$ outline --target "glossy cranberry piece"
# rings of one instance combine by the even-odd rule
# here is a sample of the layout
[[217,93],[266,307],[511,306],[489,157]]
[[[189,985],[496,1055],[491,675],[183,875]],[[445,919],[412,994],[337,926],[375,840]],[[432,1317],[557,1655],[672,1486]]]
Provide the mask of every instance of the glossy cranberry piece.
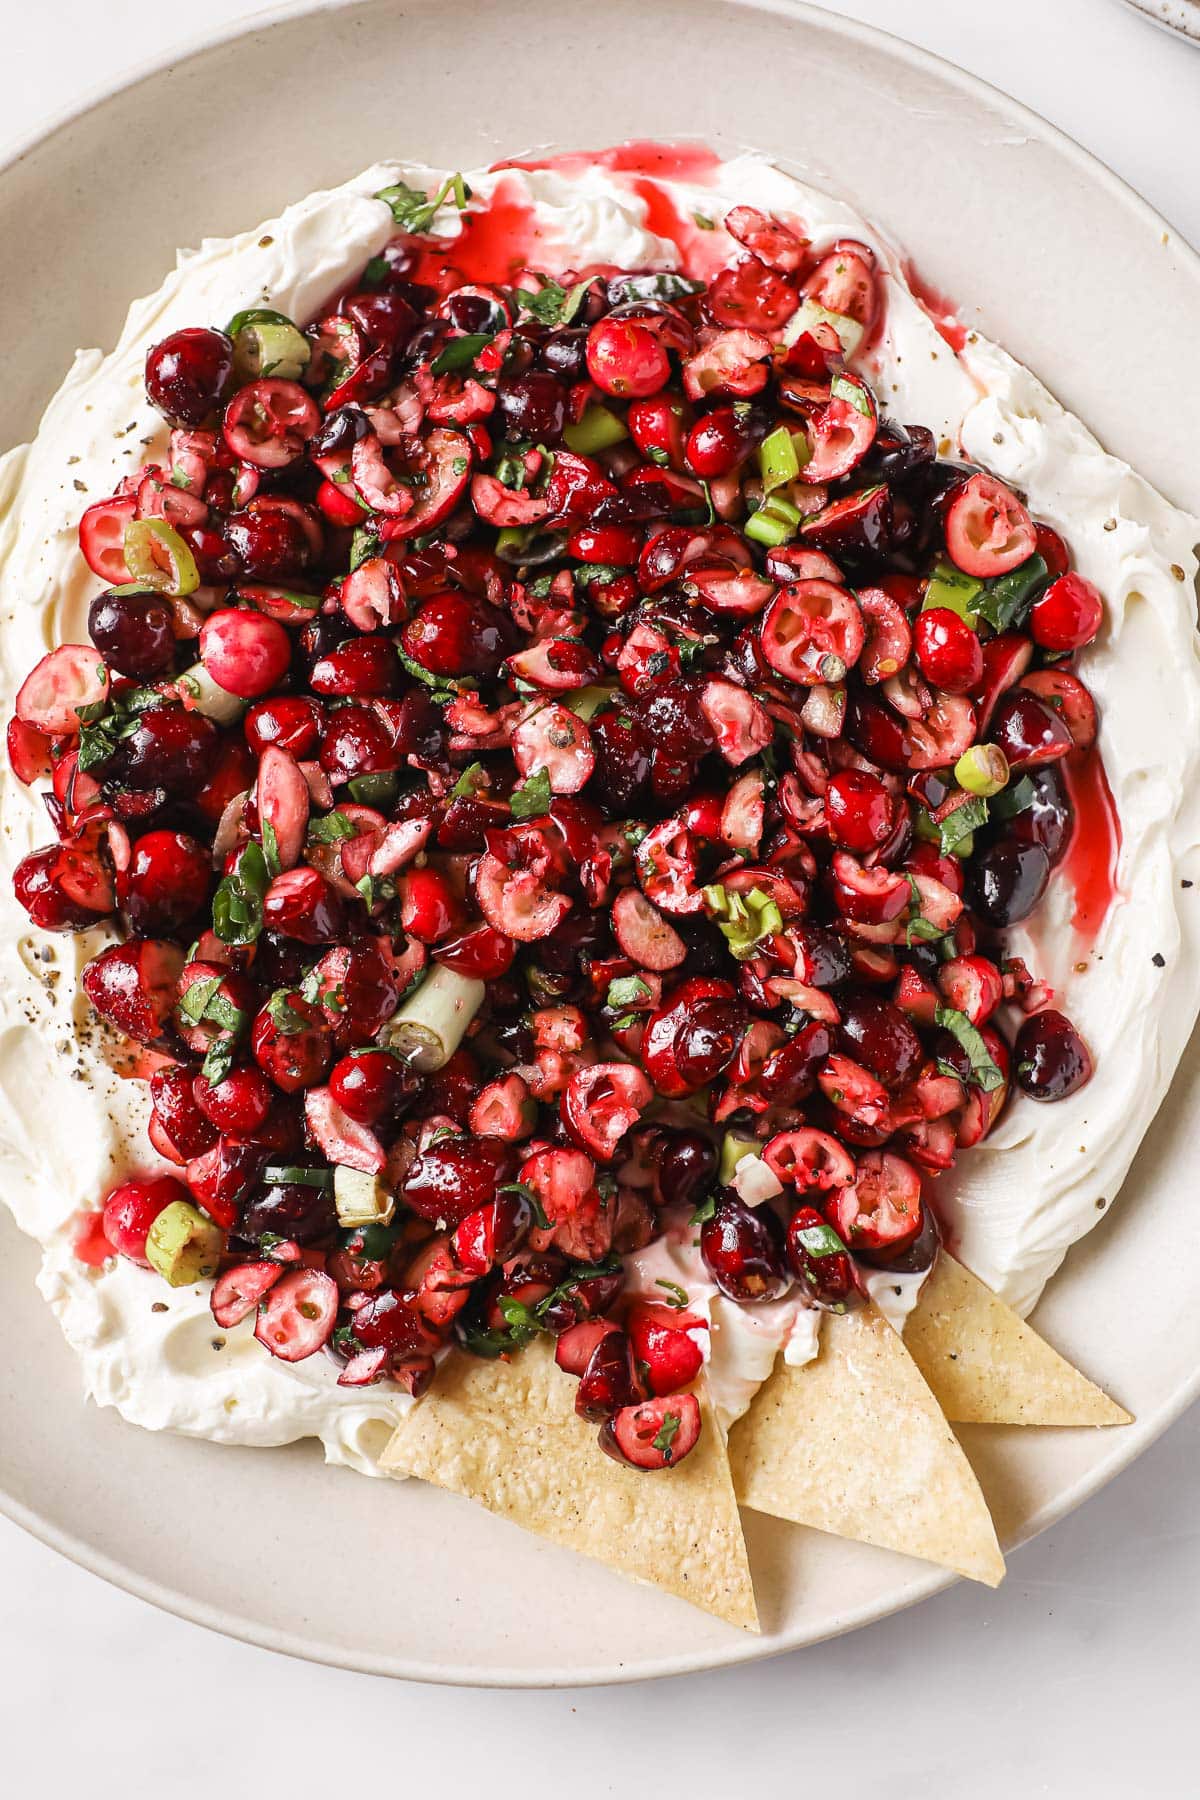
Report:
[[327,697],[358,697],[391,695],[399,685],[400,667],[391,639],[381,634],[371,634],[351,639],[315,660],[310,671],[310,685],[317,694]]
[[856,853],[865,854],[883,844],[894,830],[896,811],[894,801],[881,780],[865,771],[846,768],[830,778],[825,794],[825,813],[829,833],[834,842]]
[[790,1283],[776,1219],[766,1208],[754,1210],[729,1191],[717,1203],[713,1215],[702,1224],[700,1232],[701,1254],[705,1265],[721,1293],[744,1304],[774,1300],[787,1291]]
[[239,1227],[239,1235],[254,1241],[269,1233],[305,1245],[330,1237],[336,1229],[337,1223],[332,1187],[295,1182],[266,1184],[245,1208]]
[[917,1074],[924,1056],[921,1043],[909,1020],[891,1001],[867,994],[852,994],[841,1002],[841,1032],[851,1057],[864,1065],[885,1086],[892,1089],[900,1088]]
[[320,766],[336,782],[350,780],[362,775],[398,769],[403,758],[387,726],[375,711],[365,706],[351,704],[337,709],[330,717],[320,749]]
[[978,636],[957,612],[947,608],[934,608],[920,613],[913,625],[913,643],[917,664],[927,681],[947,692],[959,694],[971,691],[982,678],[984,665],[982,648]]
[[169,1205],[189,1200],[188,1190],[176,1178],[164,1177],[129,1180],[116,1188],[106,1198],[103,1209],[103,1231],[115,1251],[143,1267],[150,1267],[146,1254],[146,1241],[149,1230],[159,1215]]
[[288,669],[291,657],[291,640],[281,623],[249,609],[223,608],[209,615],[200,631],[199,646],[201,658],[209,674],[225,691],[243,699],[254,699],[268,692],[280,682]]
[[194,1096],[199,1110],[220,1132],[243,1138],[253,1137],[266,1121],[274,1096],[271,1085],[259,1068],[245,1066],[232,1070],[220,1081],[214,1084],[202,1074],[195,1079]]
[[497,416],[502,423],[504,437],[514,441],[521,440],[549,444],[559,441],[568,418],[567,408],[568,398],[567,390],[553,374],[534,370],[524,374],[503,378],[496,388]]
[[266,501],[252,500],[244,509],[229,516],[224,525],[224,538],[242,573],[264,582],[279,580],[304,570],[312,559],[312,543],[301,519],[290,506],[271,505]]
[[184,962],[183,952],[169,939],[141,939],[106,947],[85,966],[81,978],[83,989],[95,1010],[124,1034],[152,1047],[162,1043],[175,1001],[177,986]]
[[662,1094],[676,1099],[709,1084],[725,1070],[736,1054],[747,1023],[746,1008],[729,982],[703,977],[686,979],[648,1019],[640,1051],[646,1072]]
[[352,1053],[339,1060],[330,1073],[329,1085],[335,1101],[354,1119],[370,1127],[394,1117],[412,1096],[416,1085],[415,1078],[392,1056],[385,1051],[371,1050]]
[[1074,823],[1074,814],[1061,772],[1054,764],[1030,769],[1025,777],[1031,784],[1034,793],[1031,804],[1015,815],[1007,824],[1008,835],[1021,842],[1040,845],[1045,851],[1052,867],[1061,859],[1069,843]]
[[407,1356],[426,1353],[437,1345],[437,1335],[413,1303],[412,1297],[393,1288],[386,1288],[371,1295],[355,1313],[353,1323],[354,1336],[366,1348],[384,1348],[394,1355]]
[[763,436],[763,432],[747,428],[745,411],[737,412],[731,405],[714,409],[696,422],[687,438],[686,459],[690,470],[703,479],[717,478],[733,471],[750,453]]
[[821,989],[829,989],[848,979],[851,972],[850,954],[845,939],[831,928],[806,924],[791,927],[791,937],[797,953],[796,975],[804,984]]
[[1093,1070],[1092,1060],[1086,1045],[1070,1021],[1059,1010],[1047,1009],[1027,1018],[1018,1031],[1012,1054],[1012,1064],[1016,1085],[1029,1097],[1041,1101],[1060,1101],[1090,1080]]
[[[97,924],[104,911],[84,904],[68,874],[69,866],[82,873],[86,860],[79,856],[71,858],[62,845],[53,844],[24,857],[13,873],[13,886],[16,897],[36,926],[42,930],[65,933],[81,931]],[[97,863],[95,871],[96,880],[88,882],[99,894],[101,870]]]
[[1028,690],[1020,689],[1000,702],[992,719],[988,734],[990,740],[1001,749],[1013,769],[1021,769],[1031,764],[1043,764],[1060,758],[1074,749],[1074,741],[1068,728],[1059,715]]
[[320,1084],[330,1066],[333,1054],[333,1035],[322,1008],[308,1001],[297,991],[281,991],[256,1017],[252,1031],[251,1046],[256,1061],[276,1087],[288,1094]]
[[593,381],[604,393],[627,399],[650,396],[664,386],[670,374],[670,364],[660,339],[652,329],[637,320],[608,318],[591,327],[587,344],[587,366]]
[[820,1069],[836,1047],[833,1030],[819,1020],[811,1020],[768,1058],[761,1071],[760,1080],[761,1090],[774,1105],[795,1107],[812,1093]]
[[140,936],[172,933],[187,923],[207,901],[213,873],[210,855],[196,839],[180,831],[160,830],[146,833],[134,844],[129,865],[118,879],[119,899],[133,931]]
[[317,751],[325,724],[325,712],[319,701],[304,695],[283,695],[256,702],[245,715],[243,727],[249,747],[259,756],[271,745],[287,750],[297,761],[312,758]]
[[200,1110],[195,1099],[195,1078],[192,1070],[177,1065],[155,1071],[150,1083],[152,1110],[149,1134],[154,1147],[169,1160],[185,1164],[206,1153],[215,1144],[217,1129]]
[[872,762],[884,769],[905,775],[909,772],[912,745],[903,718],[890,706],[862,695],[852,693],[847,708],[845,723],[845,734],[853,746]]
[[193,794],[207,778],[219,739],[217,727],[201,713],[165,705],[141,712],[131,733],[122,739],[111,769],[125,785],[137,789],[163,787],[170,793]]
[[406,1175],[402,1189],[404,1202],[423,1218],[455,1226],[468,1213],[494,1200],[497,1187],[512,1178],[517,1158],[512,1147],[498,1140],[457,1137],[440,1140],[423,1150]]
[[512,965],[515,953],[514,942],[484,922],[440,943],[437,950],[437,961],[461,974],[490,982],[504,975]]
[[495,676],[504,657],[516,647],[516,637],[507,619],[484,602],[462,592],[449,592],[428,598],[404,628],[401,639],[406,654],[436,676],[456,677],[468,675]]
[[1029,628],[1034,639],[1043,648],[1056,652],[1067,652],[1084,647],[1095,638],[1103,619],[1103,599],[1094,585],[1075,572],[1059,576],[1031,608]]
[[103,592],[91,603],[88,616],[89,635],[111,670],[138,681],[148,681],[173,669],[177,644],[173,628],[173,615],[169,603],[158,593],[149,590],[138,593]]
[[175,427],[197,427],[203,425],[221,403],[229,387],[233,365],[233,342],[225,333],[212,329],[193,327],[177,331],[151,347],[145,360],[145,389],[151,404]]
[[788,1266],[812,1302],[824,1310],[843,1311],[858,1296],[853,1261],[833,1230],[813,1207],[799,1207],[789,1221],[786,1237],[786,1250]]
[[1042,846],[1008,837],[997,841],[972,858],[968,868],[968,895],[971,908],[990,925],[1004,927],[1026,918],[1034,909],[1044,894],[1050,875],[1050,860]]
[[707,1137],[696,1131],[664,1129],[655,1160],[656,1198],[664,1205],[686,1207],[693,1211],[700,1205],[715,1181],[718,1163],[715,1147]]
[[416,312],[405,296],[396,291],[384,292],[364,292],[353,295],[342,302],[339,311],[359,328],[371,346],[397,352],[407,343],[417,323]]
[[264,924],[271,930],[309,944],[329,943],[340,937],[343,930],[345,910],[340,893],[315,869],[301,865],[275,878],[265,896],[263,906]]
[[644,1397],[634,1365],[632,1343],[625,1331],[615,1330],[604,1334],[596,1345],[583,1372],[575,1399],[575,1411],[581,1417],[597,1423],[605,1420],[622,1407],[631,1405]]
[[649,777],[651,764],[650,749],[642,729],[632,714],[621,706],[604,712],[591,722],[591,739],[595,764],[589,788],[608,810],[618,815],[626,812],[634,803]]
[[600,1427],[597,1439],[602,1450],[616,1461],[644,1471],[658,1471],[677,1466],[694,1448],[702,1430],[702,1416],[696,1394],[684,1392],[654,1397],[622,1409]]

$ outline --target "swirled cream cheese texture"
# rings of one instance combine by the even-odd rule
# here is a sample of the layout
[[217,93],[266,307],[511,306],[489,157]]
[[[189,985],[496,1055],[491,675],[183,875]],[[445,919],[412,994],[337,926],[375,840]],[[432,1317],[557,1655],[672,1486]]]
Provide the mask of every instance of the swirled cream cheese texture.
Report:
[[[1097,1074],[1087,1088],[1054,1108],[1015,1099],[997,1130],[940,1185],[944,1211],[962,1260],[1024,1312],[1067,1252],[1115,1197],[1180,1057],[1200,1002],[1200,900],[1180,883],[1200,876],[1200,664],[1193,624],[1198,526],[1101,447],[1025,368],[977,336],[956,356],[910,291],[899,254],[856,213],[753,157],[738,157],[702,186],[664,182],[680,212],[716,218],[741,201],[797,218],[818,247],[846,234],[869,242],[879,254],[887,293],[887,329],[863,365],[889,415],[919,424],[1025,490],[1033,512],[1067,536],[1079,567],[1108,600],[1104,631],[1082,660],[1103,713],[1102,755],[1123,828],[1118,899],[1092,949],[1080,954],[1070,926],[1072,894],[1061,878],[1017,948],[1056,988],[1094,1050]],[[263,1446],[318,1436],[328,1459],[368,1472],[406,1399],[383,1388],[342,1391],[326,1358],[291,1367],[272,1360],[243,1327],[215,1329],[203,1288],[174,1290],[124,1261],[92,1271],[71,1250],[71,1219],[130,1166],[147,1166],[145,1087],[114,1077],[90,1037],[77,972],[103,940],[35,936],[10,892],[12,866],[51,835],[41,801],[5,772],[0,778],[3,876],[0,887],[0,1184],[19,1225],[44,1246],[40,1286],[80,1359],[87,1393],[139,1425]],[[378,164],[342,188],[312,195],[256,230],[188,252],[155,295],[134,305],[115,351],[85,350],[48,408],[35,442],[0,460],[0,684],[6,717],[22,677],[55,642],[82,640],[95,582],[76,551],[81,511],[164,445],[165,428],[145,402],[141,371],[147,346],[181,325],[222,322],[244,306],[267,303],[301,320],[315,314],[393,235],[391,215],[372,195],[396,179],[428,187],[430,172]],[[500,179],[522,185],[541,229],[537,261],[550,269],[589,264],[679,266],[675,246],[646,229],[646,204],[618,174],[594,168],[471,177],[481,197]],[[785,1305],[760,1318],[696,1290],[713,1323],[711,1376],[725,1418],[743,1411],[781,1343],[793,1362],[816,1353],[816,1319]],[[873,1283],[899,1326],[918,1283]],[[669,1246],[658,1254],[677,1276],[697,1272]],[[457,231],[452,209],[436,228]]]

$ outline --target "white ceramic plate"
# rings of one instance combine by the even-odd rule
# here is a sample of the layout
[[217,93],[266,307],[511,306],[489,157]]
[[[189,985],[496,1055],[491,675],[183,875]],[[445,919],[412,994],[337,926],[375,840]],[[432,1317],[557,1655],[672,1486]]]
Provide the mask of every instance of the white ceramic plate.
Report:
[[[461,167],[536,147],[600,146],[626,137],[703,137],[722,151],[755,146],[882,220],[963,313],[1034,368],[1101,436],[1178,503],[1200,512],[1193,430],[1200,411],[1200,359],[1176,356],[1200,325],[1200,261],[1140,199],[1050,126],[977,81],[889,37],[808,8],[753,0],[605,0],[605,5],[481,0],[372,0],[342,8],[298,7],[141,77],[31,144],[0,173],[0,242],[22,249],[0,260],[0,317],[22,356],[8,360],[0,390],[0,445],[29,434],[77,345],[113,342],[128,299],[156,287],[178,244],[247,227],[293,199],[391,153]],[[0,1505],[39,1536],[100,1574],[171,1610],[263,1645],[362,1670],[448,1682],[534,1685],[624,1680],[748,1660],[851,1629],[934,1592],[947,1578],[907,1559],[746,1515],[765,1635],[756,1640],[527,1536],[453,1497],[327,1470],[311,1445],[276,1451],[236,1450],[141,1432],[81,1402],[73,1361],[34,1285],[35,1247],[1,1225],[8,1349],[0,1376]],[[1042,1331],[1139,1415],[1120,1433],[972,1429],[963,1434],[1009,1548],[1061,1517],[1143,1450],[1200,1389],[1200,1320],[1190,1274],[1200,1238],[1191,1147],[1200,1133],[1200,1073],[1191,1059],[1145,1144],[1116,1211],[1069,1259],[1036,1316]]]

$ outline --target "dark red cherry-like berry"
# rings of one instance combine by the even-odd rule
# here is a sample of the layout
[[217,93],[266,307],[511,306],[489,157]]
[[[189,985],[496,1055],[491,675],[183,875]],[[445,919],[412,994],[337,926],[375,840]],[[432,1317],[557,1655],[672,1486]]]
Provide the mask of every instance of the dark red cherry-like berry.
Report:
[[423,1150],[406,1175],[403,1186],[404,1202],[423,1218],[456,1226],[468,1213],[494,1200],[497,1187],[512,1178],[518,1157],[512,1147],[499,1140],[458,1137],[440,1140]]
[[210,772],[219,734],[212,721],[199,712],[173,706],[153,707],[140,713],[132,730],[122,738],[110,768],[126,786],[138,789],[161,787],[171,793],[192,794],[200,787]]
[[254,1241],[268,1234],[304,1245],[330,1237],[338,1224],[332,1190],[322,1185],[296,1182],[286,1183],[280,1182],[263,1186],[244,1207],[238,1234]]
[[776,1219],[767,1209],[754,1210],[729,1191],[717,1202],[713,1215],[701,1225],[700,1242],[702,1260],[722,1294],[747,1304],[777,1299],[791,1285]]
[[1049,881],[1050,862],[1045,850],[1039,844],[1022,842],[1010,837],[997,841],[972,858],[967,868],[970,903],[974,911],[990,925],[1004,927],[1026,918],[1039,902]]
[[1080,1088],[1090,1079],[1093,1069],[1091,1057],[1086,1045],[1070,1021],[1059,1010],[1046,1009],[1026,1019],[1017,1034],[1012,1055],[1012,1066],[1017,1086],[1031,1098],[1042,1101],[1059,1101]]
[[828,1310],[843,1311],[858,1296],[853,1262],[837,1233],[813,1207],[801,1207],[791,1216],[786,1233],[786,1249],[788,1266],[814,1305]]
[[150,402],[173,426],[198,428],[218,409],[229,387],[233,366],[233,342],[224,332],[194,326],[177,331],[150,347],[145,364],[145,387]]
[[366,1125],[373,1126],[396,1115],[404,1103],[412,1097],[416,1084],[413,1078],[396,1059],[385,1051],[368,1050],[355,1052],[341,1058],[330,1073],[329,1086],[337,1103],[353,1118]]
[[841,1033],[846,1043],[848,1054],[869,1069],[884,1086],[893,1089],[901,1087],[916,1075],[924,1058],[924,1052],[918,1035],[905,1015],[889,1000],[864,993],[849,995],[842,1003]]
[[862,770],[845,769],[830,777],[825,796],[825,814],[830,837],[838,844],[858,854],[867,854],[885,842],[895,828],[896,810],[893,800],[880,778]]
[[177,646],[170,603],[154,590],[134,593],[102,592],[91,604],[88,617],[89,635],[111,670],[138,681],[149,681],[173,668]]

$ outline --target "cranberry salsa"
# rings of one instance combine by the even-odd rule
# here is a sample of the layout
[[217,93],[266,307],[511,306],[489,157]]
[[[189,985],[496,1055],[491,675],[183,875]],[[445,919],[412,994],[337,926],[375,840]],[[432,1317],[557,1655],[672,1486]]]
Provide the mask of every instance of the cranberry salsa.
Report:
[[42,781],[57,840],[19,864],[15,892],[41,930],[121,929],[82,972],[86,998],[108,1030],[145,1048],[159,1171],[121,1182],[102,1204],[106,1245],[178,1286],[208,1280],[219,1326],[253,1318],[264,1351],[291,1363],[325,1350],[348,1388],[384,1381],[422,1394],[445,1347],[504,1358],[545,1332],[605,1450],[642,1470],[677,1464],[698,1441],[705,1320],[674,1281],[634,1292],[624,1262],[668,1232],[694,1246],[711,1288],[749,1308],[781,1297],[839,1312],[862,1298],[870,1270],[921,1273],[938,1253],[932,1180],[993,1128],[1013,1085],[1041,1102],[1073,1093],[1092,1073],[1087,1047],[1003,936],[1036,908],[1076,832],[1069,777],[1096,759],[1097,710],[1071,659],[1098,633],[1104,607],[1061,540],[985,469],[941,457],[928,429],[885,418],[854,360],[882,329],[883,280],[864,244],[811,245],[795,223],[739,205],[723,221],[737,254],[707,282],[657,269],[516,269],[504,286],[467,280],[431,224],[440,205],[472,206],[457,176],[436,196],[388,188],[397,234],[324,316],[304,323],[263,307],[173,333],[148,352],[145,390],[170,427],[169,448],[82,515],[79,549],[100,582],[86,644],[57,647],[26,678],[7,732],[10,763],[22,782]]

